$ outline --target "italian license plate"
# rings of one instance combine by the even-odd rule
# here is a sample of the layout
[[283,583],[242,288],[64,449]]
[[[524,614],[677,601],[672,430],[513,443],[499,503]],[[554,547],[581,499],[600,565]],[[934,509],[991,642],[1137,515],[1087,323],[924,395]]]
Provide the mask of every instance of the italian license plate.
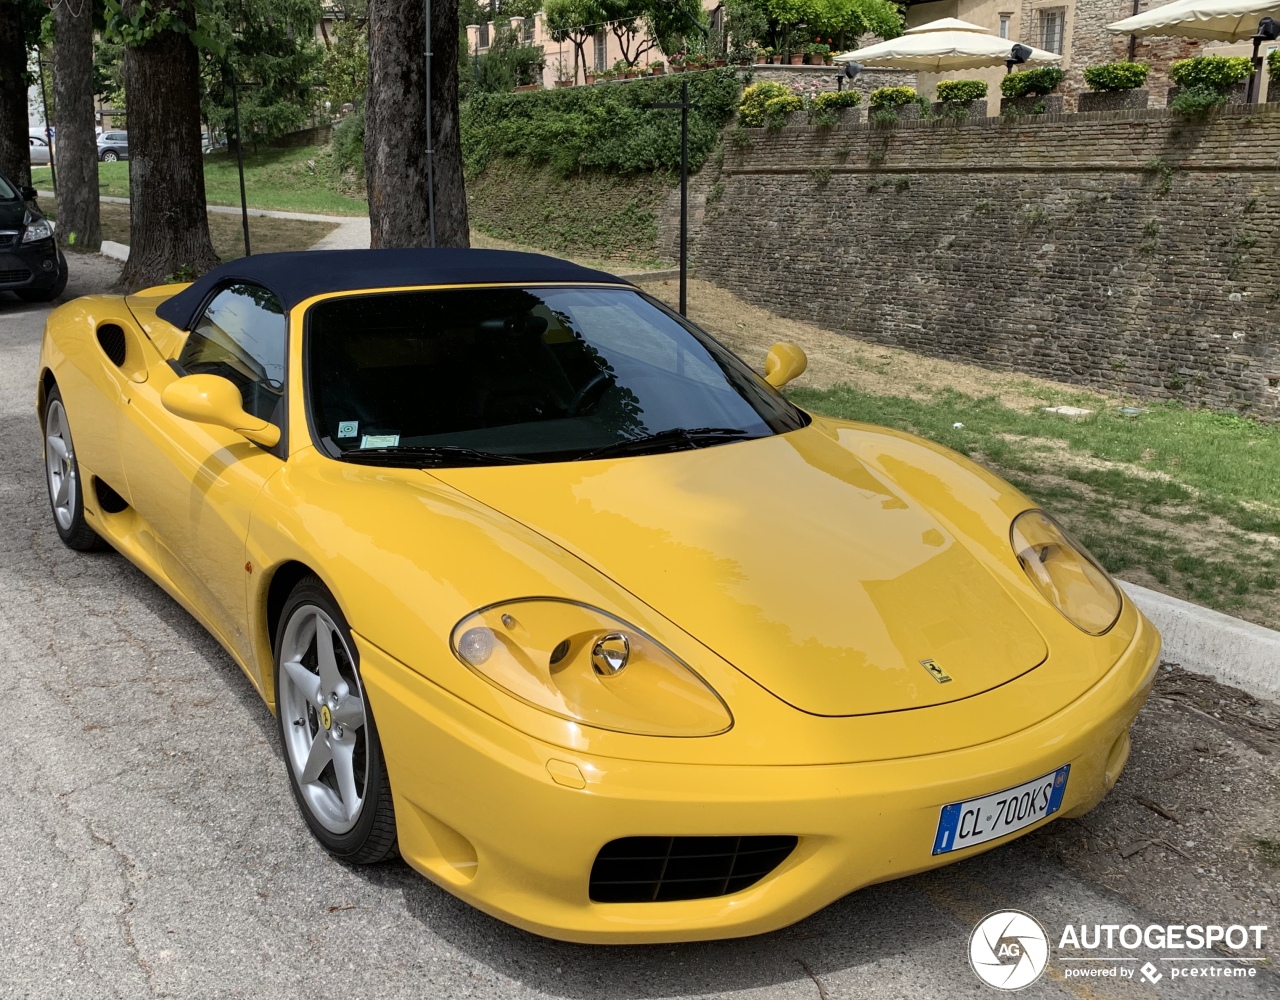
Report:
[[1053,814],[1061,807],[1071,765],[1065,765],[1042,777],[1005,790],[974,799],[947,805],[942,808],[932,854],[937,855],[981,844],[1017,831]]

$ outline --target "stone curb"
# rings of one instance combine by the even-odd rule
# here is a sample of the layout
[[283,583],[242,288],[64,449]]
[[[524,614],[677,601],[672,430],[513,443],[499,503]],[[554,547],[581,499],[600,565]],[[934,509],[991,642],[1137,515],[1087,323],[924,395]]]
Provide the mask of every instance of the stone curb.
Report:
[[130,251],[130,247],[125,244],[108,240],[102,240],[99,251],[103,255],[121,261],[127,261]]
[[1136,605],[1156,626],[1163,638],[1162,659],[1195,673],[1206,675],[1260,699],[1280,702],[1280,633],[1122,580],[1121,585]]

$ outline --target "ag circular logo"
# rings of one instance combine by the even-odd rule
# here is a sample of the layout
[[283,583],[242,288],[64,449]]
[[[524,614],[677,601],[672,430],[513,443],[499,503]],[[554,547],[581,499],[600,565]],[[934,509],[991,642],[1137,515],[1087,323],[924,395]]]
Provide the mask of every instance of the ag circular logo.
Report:
[[1038,980],[1047,965],[1049,950],[1047,933],[1036,919],[1021,911],[1004,910],[988,914],[975,928],[969,941],[969,958],[973,970],[984,983],[1000,990],[1013,991],[1023,989]]

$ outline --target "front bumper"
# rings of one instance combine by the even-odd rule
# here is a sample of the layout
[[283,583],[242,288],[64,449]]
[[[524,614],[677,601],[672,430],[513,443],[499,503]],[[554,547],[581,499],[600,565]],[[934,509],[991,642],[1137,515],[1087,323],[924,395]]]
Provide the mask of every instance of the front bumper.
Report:
[[[932,851],[941,806],[1026,782],[1070,762],[1070,778],[1059,816],[1082,816],[1115,784],[1129,753],[1128,731],[1152,684],[1161,641],[1154,628],[1141,617],[1134,640],[1110,671],[1080,698],[1042,722],[1006,738],[956,751],[888,761],[787,767],[669,764],[586,756],[532,739],[460,701],[357,636],[364,679],[386,757],[395,805],[401,853],[413,867],[461,898],[499,919],[556,939],[600,943],[668,942],[751,935],[787,926],[860,887],[941,866],[998,846],[1048,821],[980,846],[935,857]],[[759,883],[733,895],[688,901],[643,903],[593,903],[588,896],[589,873],[598,850],[612,839],[641,836],[780,835],[799,836],[794,852]]]
[[38,289],[51,287],[59,280],[60,266],[55,240],[51,238],[26,244],[19,243],[20,235],[13,235],[10,242],[4,242],[10,234],[0,234],[0,290]]

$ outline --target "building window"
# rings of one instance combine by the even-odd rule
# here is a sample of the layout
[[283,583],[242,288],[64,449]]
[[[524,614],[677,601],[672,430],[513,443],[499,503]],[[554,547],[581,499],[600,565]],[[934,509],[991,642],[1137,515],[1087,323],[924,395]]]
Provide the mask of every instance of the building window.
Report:
[[594,60],[596,71],[602,71],[609,68],[607,60],[607,32],[603,29],[597,29],[594,35]]
[[1006,39],[1010,38],[1010,32],[1011,14],[1006,13],[999,15],[999,38]]
[[1061,55],[1063,51],[1063,42],[1064,12],[1061,8],[1053,10],[1042,10],[1040,14],[1041,21],[1040,42],[1040,47],[1047,51]]
[[487,22],[478,26],[477,45],[479,49],[487,49],[490,43],[489,38],[489,26]]

